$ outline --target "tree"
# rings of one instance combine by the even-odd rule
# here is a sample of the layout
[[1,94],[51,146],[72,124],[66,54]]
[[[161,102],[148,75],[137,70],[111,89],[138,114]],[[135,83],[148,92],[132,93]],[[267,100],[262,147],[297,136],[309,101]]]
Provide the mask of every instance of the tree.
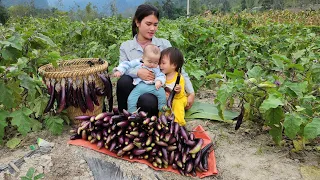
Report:
[[283,10],[284,8],[284,0],[276,0],[274,3],[274,9]]
[[4,6],[3,7],[0,0],[0,23],[4,25],[5,23],[6,25],[6,21],[7,22],[9,18],[9,14],[7,10]]
[[261,5],[263,10],[267,10],[271,9],[273,2],[273,0],[260,0]]
[[172,0],[167,0],[163,2],[163,6],[164,16],[170,19],[171,18],[173,18],[174,10],[174,5]]
[[255,4],[255,0],[247,0],[247,7],[251,9],[252,8],[253,8]]
[[241,10],[243,10],[247,9],[246,0],[241,0]]
[[117,15],[117,11],[116,0],[113,0],[110,5],[110,9],[111,13],[112,16],[116,16]]
[[224,0],[223,4],[222,5],[222,9],[220,9],[224,12],[228,12],[232,9],[231,8],[230,4],[228,0]]
[[202,12],[201,3],[199,3],[199,0],[190,0],[190,14],[193,15],[201,14]]

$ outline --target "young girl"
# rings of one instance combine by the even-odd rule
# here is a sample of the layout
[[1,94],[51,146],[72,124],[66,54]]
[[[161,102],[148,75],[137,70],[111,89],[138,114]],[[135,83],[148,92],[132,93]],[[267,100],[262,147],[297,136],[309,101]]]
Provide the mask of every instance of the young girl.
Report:
[[[184,118],[185,114],[185,108],[187,105],[187,96],[185,92],[185,81],[183,76],[179,74],[180,71],[184,62],[184,59],[182,54],[180,50],[176,48],[172,47],[169,47],[161,52],[160,63],[160,68],[162,72],[166,75],[165,89],[169,89],[170,91],[174,90],[176,93],[174,97],[172,106],[172,110],[175,116],[175,122],[179,123],[180,126],[184,126],[186,123]],[[175,87],[175,83],[178,76],[180,76],[180,82]],[[169,96],[170,92],[166,92],[167,97]]]

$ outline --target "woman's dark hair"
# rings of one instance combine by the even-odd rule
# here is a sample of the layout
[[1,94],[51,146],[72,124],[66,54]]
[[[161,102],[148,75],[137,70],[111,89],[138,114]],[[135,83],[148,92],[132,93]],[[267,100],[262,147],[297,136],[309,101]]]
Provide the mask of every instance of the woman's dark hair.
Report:
[[158,20],[159,18],[159,12],[157,8],[151,5],[147,4],[141,4],[143,5],[139,5],[136,11],[132,21],[132,33],[133,37],[137,34],[137,30],[136,21],[139,22],[141,22],[146,16],[153,15],[157,17]]
[[184,58],[182,53],[178,48],[174,47],[170,47],[165,49],[161,52],[160,62],[162,58],[162,57],[167,56],[168,56],[170,60],[170,64],[172,64],[176,65],[176,69],[174,69],[178,72],[181,72],[181,69],[184,63]]

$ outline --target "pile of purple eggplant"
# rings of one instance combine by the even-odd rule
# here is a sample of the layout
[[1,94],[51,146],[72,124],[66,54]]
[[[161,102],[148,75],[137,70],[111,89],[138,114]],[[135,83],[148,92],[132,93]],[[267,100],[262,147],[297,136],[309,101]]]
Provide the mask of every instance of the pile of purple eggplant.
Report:
[[160,168],[166,168],[171,165],[173,169],[177,169],[182,175],[189,175],[196,176],[196,171],[203,172],[208,170],[208,158],[213,146],[212,142],[205,146],[201,149],[204,142],[202,138],[195,138],[194,134],[187,131],[184,127],[173,121],[175,116],[171,115],[165,116],[163,113],[159,118],[155,116],[147,117],[146,113],[142,111],[135,113],[130,113],[125,110],[120,114],[117,108],[113,108],[113,112],[105,112],[101,113],[96,116],[79,116],[74,118],[81,121],[81,122],[76,129],[71,130],[71,140],[78,139],[83,139],[97,144],[98,149],[105,148],[115,153],[118,157],[127,156],[130,158],[146,159],[148,161],[154,166]]
[[[99,106],[98,96],[107,96],[108,100],[112,99],[112,84],[110,78],[106,72],[98,72],[100,73],[93,74],[86,76],[69,78],[53,79],[45,78],[45,83],[47,87],[50,98],[44,112],[45,113],[49,112],[54,106],[54,102],[57,101],[57,108],[56,112],[59,113],[70,106],[74,106],[76,108],[80,108],[84,114],[88,110],[92,112],[94,111],[94,106]],[[96,79],[103,81],[103,88],[96,86]],[[112,103],[108,105],[112,107]]]

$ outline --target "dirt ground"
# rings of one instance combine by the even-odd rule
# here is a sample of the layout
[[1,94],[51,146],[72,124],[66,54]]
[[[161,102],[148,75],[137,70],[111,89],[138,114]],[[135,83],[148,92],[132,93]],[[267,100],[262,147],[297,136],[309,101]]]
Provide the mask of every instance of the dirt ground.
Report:
[[[320,179],[320,152],[310,148],[301,152],[295,153],[291,152],[292,145],[288,144],[284,147],[274,146],[272,139],[268,134],[259,127],[251,123],[245,122],[238,131],[234,131],[234,124],[220,123],[215,121],[191,120],[187,124],[187,129],[190,130],[198,125],[202,125],[210,136],[215,144],[214,148],[217,164],[218,174],[202,179],[249,180],[300,180],[298,179],[313,180]],[[174,173],[162,171],[155,171],[146,165],[137,163],[131,163],[127,161],[111,157],[89,149],[66,144],[70,136],[68,132],[70,127],[66,127],[64,133],[59,136],[53,136],[48,131],[44,131],[28,134],[17,148],[13,150],[3,147],[0,150],[0,166],[20,158],[30,151],[30,145],[36,144],[36,139],[40,137],[55,144],[49,153],[39,154],[35,154],[29,158],[24,158],[25,162],[20,168],[20,173],[16,173],[10,174],[8,171],[0,173],[0,179],[10,180],[13,179],[20,179],[21,176],[25,176],[30,167],[36,168],[36,174],[41,173],[45,175],[44,179],[53,180],[78,180],[82,179],[89,180],[94,178],[85,159],[89,157],[95,157],[107,162],[112,162],[119,166],[121,170],[125,173],[127,177],[137,176],[144,180],[165,179],[174,180],[197,179],[195,178],[182,176]],[[202,101],[208,101],[208,95],[197,94],[197,100]]]

